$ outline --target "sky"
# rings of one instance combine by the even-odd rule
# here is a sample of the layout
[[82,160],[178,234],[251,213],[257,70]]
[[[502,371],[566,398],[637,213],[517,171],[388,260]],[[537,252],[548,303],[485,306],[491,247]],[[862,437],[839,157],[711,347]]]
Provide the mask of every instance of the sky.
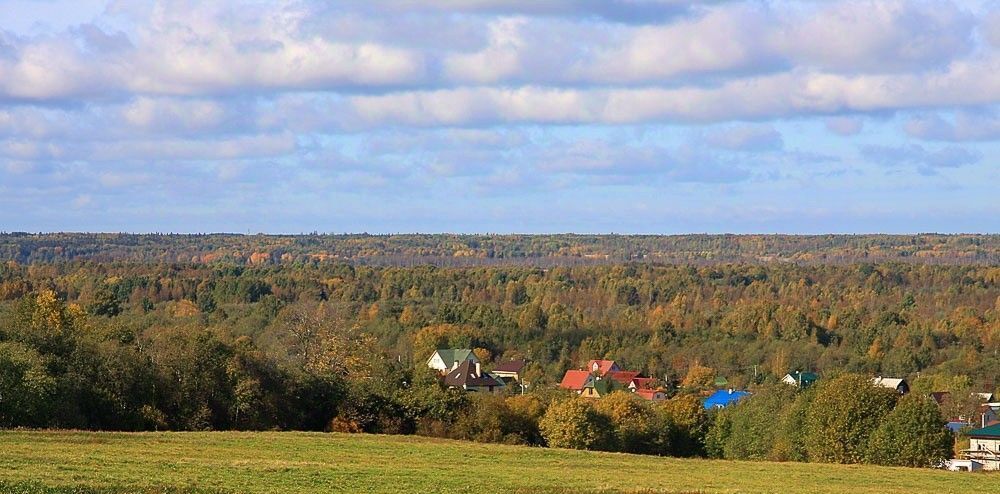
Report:
[[1000,4],[991,1],[855,0],[706,1],[666,0],[296,0],[254,1],[170,0],[4,0],[0,15],[0,231],[250,232],[685,233],[1000,233]]

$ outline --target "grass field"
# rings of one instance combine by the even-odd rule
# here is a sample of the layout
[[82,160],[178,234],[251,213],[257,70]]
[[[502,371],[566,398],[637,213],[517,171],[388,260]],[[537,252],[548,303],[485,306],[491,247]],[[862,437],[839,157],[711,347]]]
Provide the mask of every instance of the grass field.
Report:
[[1000,492],[1000,475],[951,473],[931,470],[812,464],[734,462],[667,458],[468,443],[415,437],[305,433],[113,433],[0,431],[0,492],[27,493],[127,493],[219,492],[278,493],[311,492],[420,493],[452,492],[487,493],[669,492],[896,493]]

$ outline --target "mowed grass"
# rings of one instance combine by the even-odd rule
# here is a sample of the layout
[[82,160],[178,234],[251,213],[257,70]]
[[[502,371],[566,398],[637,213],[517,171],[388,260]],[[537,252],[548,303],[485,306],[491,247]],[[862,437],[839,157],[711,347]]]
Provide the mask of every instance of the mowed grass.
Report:
[[815,464],[738,462],[670,458],[469,443],[416,437],[282,432],[123,433],[0,431],[0,492],[33,493],[165,493],[169,492],[270,493],[328,492],[389,493],[582,493],[655,492],[766,493],[897,493],[1000,492],[1000,475],[955,473],[934,470]]

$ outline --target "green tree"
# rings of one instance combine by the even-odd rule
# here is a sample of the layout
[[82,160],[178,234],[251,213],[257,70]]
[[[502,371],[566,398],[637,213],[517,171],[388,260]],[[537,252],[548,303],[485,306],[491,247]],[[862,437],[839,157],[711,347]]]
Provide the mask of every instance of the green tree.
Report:
[[878,427],[883,419],[892,409],[897,399],[896,392],[883,388],[875,387],[867,377],[856,374],[844,374],[833,379],[821,380],[807,417],[806,446],[810,460],[835,463],[858,463],[862,461],[871,435]]
[[782,424],[776,417],[781,417],[783,410],[795,401],[795,388],[782,383],[760,387],[747,399],[726,409],[730,432],[723,448],[723,457],[727,459],[762,460],[769,458],[773,449]]
[[33,349],[15,342],[0,342],[0,427],[25,426],[46,426],[56,389],[56,381],[47,371],[47,360]]
[[865,458],[867,462],[884,465],[894,465],[914,467],[930,467],[947,458],[951,455],[954,439],[949,430],[944,427],[945,422],[941,415],[937,405],[929,398],[923,395],[910,394],[900,400],[896,406],[885,418],[882,423],[871,436]]
[[690,394],[676,396],[667,401],[656,404],[654,408],[658,416],[658,433],[669,433],[669,438],[659,440],[661,444],[669,443],[671,454],[675,456],[697,456],[705,453],[705,437],[709,423],[709,418],[698,396]]

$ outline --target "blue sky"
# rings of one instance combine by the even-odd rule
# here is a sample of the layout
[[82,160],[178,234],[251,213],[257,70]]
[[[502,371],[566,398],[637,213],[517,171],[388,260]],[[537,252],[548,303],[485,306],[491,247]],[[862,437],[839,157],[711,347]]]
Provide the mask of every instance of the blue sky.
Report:
[[235,232],[591,232],[650,233],[999,232],[1000,222],[1000,7],[989,1],[854,0],[752,1],[616,0],[449,0],[281,1],[5,0],[0,13],[0,230]]

